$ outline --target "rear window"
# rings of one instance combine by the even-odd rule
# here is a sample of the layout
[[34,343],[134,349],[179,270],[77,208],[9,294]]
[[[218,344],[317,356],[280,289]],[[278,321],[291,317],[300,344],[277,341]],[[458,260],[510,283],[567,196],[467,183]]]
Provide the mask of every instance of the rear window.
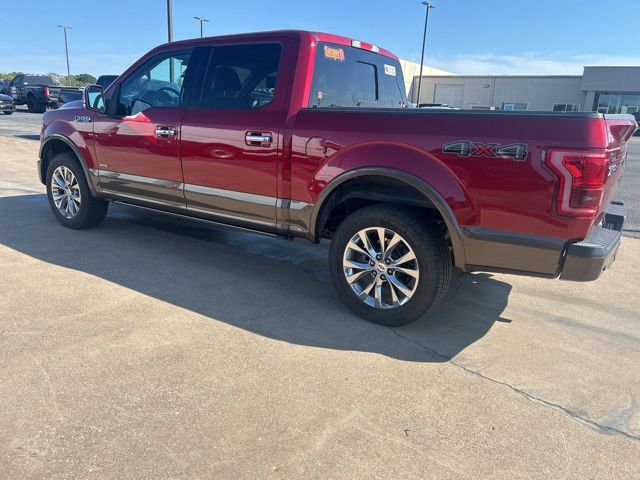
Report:
[[397,61],[385,56],[357,48],[321,42],[318,46],[311,93],[308,105],[313,108],[354,107],[385,108],[401,108],[406,106],[406,96],[401,67]]
[[24,82],[31,85],[52,85],[52,80],[47,76],[25,76],[24,78]]

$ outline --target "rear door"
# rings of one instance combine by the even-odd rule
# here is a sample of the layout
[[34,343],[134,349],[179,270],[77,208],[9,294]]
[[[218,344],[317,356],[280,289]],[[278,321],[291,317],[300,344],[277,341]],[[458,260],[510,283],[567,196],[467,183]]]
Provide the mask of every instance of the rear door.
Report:
[[282,67],[294,63],[294,52],[286,46],[287,38],[280,41],[248,41],[214,45],[200,90],[195,96],[183,119],[181,144],[184,179],[184,190],[188,212],[196,216],[269,231],[276,229],[276,215],[279,162],[282,157],[282,127],[286,110],[290,68]]

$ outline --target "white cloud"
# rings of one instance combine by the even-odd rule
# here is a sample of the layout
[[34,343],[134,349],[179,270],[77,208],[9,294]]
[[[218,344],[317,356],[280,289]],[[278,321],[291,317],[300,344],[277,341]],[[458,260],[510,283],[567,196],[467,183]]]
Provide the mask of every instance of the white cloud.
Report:
[[555,54],[546,56],[536,53],[527,53],[520,55],[472,54],[467,55],[463,54],[448,58],[436,57],[425,57],[425,64],[454,73],[464,75],[581,75],[583,71],[583,66],[590,65],[623,66],[635,65],[640,66],[640,56],[616,56],[585,54],[581,55],[565,55]]

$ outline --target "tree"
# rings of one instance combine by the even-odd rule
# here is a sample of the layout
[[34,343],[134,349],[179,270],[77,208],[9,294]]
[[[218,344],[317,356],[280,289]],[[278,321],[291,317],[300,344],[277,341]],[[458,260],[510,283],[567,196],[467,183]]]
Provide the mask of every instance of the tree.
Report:
[[15,72],[1,73],[0,71],[0,80],[4,80],[9,81],[15,77],[17,75],[23,73],[21,72]]
[[63,80],[61,75],[57,73],[53,72],[47,72],[46,75],[50,77],[54,85],[61,85]]
[[85,85],[95,84],[97,80],[96,77],[86,73],[81,73],[83,74],[74,75],[72,76],[72,80],[77,84],[81,86],[87,86]]

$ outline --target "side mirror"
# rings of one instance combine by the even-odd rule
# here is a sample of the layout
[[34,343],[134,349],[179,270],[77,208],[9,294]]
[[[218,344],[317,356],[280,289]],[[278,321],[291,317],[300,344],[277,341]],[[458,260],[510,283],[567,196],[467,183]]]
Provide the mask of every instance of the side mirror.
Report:
[[84,107],[90,110],[95,111],[99,113],[105,113],[106,110],[103,91],[103,87],[98,85],[90,85],[85,88],[83,93]]

